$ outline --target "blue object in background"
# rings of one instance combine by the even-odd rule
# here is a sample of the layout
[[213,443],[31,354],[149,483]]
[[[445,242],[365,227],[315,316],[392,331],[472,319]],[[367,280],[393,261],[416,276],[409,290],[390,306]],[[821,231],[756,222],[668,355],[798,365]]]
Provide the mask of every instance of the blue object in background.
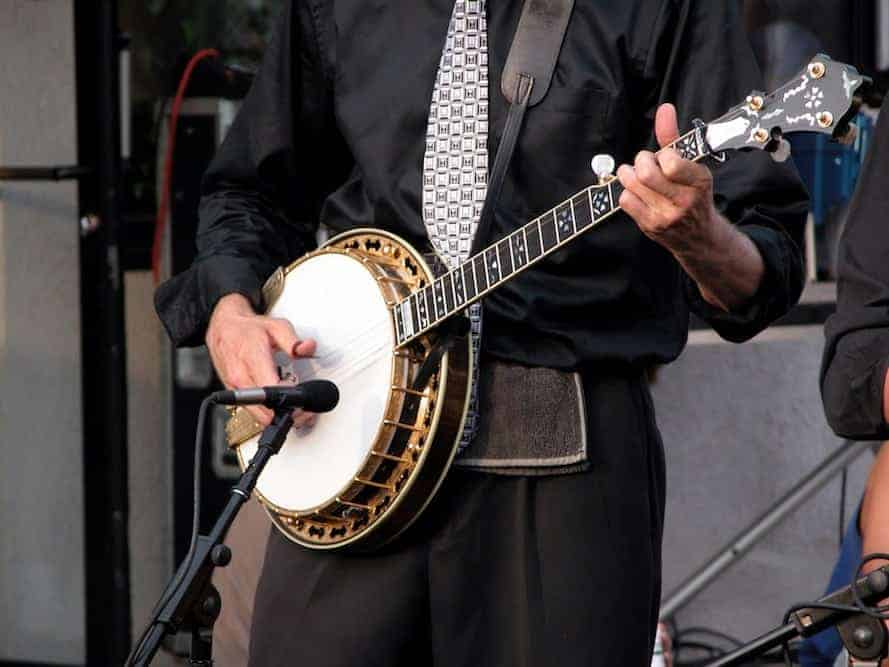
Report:
[[860,114],[853,120],[859,129],[857,139],[852,145],[847,146],[831,141],[828,136],[815,133],[799,133],[787,136],[792,148],[793,158],[803,180],[810,192],[812,211],[816,225],[823,225],[830,211],[851,199],[873,131],[873,120],[865,114]]
[[[862,540],[858,525],[860,505],[849,524],[843,540],[838,560],[834,568],[826,593],[834,591],[850,584],[855,576],[862,557]],[[800,644],[799,659],[800,667],[833,667],[837,657],[844,648],[836,628],[829,628],[814,636],[806,639]]]

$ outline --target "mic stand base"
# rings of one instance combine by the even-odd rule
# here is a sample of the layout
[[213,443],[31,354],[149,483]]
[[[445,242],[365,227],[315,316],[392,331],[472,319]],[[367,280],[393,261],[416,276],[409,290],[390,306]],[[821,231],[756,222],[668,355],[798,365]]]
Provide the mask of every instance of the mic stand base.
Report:
[[130,664],[141,666],[150,664],[166,636],[175,634],[181,630],[189,630],[192,634],[190,665],[208,667],[212,665],[211,649],[212,627],[221,610],[221,598],[210,580],[215,567],[225,567],[231,561],[231,550],[222,542],[241,507],[249,498],[263,469],[273,455],[279,452],[293,424],[292,409],[276,409],[274,420],[261,434],[256,454],[232,490],[230,497],[209,535],[198,537],[194,554],[182,563],[161,597],[163,604],[155,614],[150,624],[151,630]]

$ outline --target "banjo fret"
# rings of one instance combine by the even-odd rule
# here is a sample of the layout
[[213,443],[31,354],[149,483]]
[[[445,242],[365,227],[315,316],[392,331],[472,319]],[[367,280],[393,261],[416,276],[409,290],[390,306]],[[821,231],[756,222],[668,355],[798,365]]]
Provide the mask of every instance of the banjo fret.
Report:
[[558,244],[558,239],[556,229],[555,208],[542,217],[540,224],[543,252],[548,253],[554,249]]
[[463,277],[463,283],[465,287],[466,302],[470,301],[476,298],[480,291],[477,286],[477,282],[475,274],[475,267],[474,263],[468,263],[457,269],[457,271],[460,271]]
[[590,188],[575,196],[572,200],[572,204],[575,214],[575,222],[578,234],[582,232],[595,222],[593,211],[590,205]]
[[540,257],[543,253],[541,242],[539,223],[535,220],[525,227],[526,249],[528,263],[533,262]]
[[442,278],[443,288],[446,305],[446,313],[454,312],[456,304],[456,293],[453,281],[453,273],[447,273]]
[[509,237],[496,244],[497,250],[497,255],[499,259],[499,264],[501,281],[508,275],[514,272],[514,266],[511,255],[510,248]]
[[525,234],[525,229],[521,228],[518,232],[513,234],[508,237],[512,259],[513,269],[517,271],[524,267],[526,263],[525,249],[526,245]]
[[573,213],[570,206],[562,205],[556,209],[556,226],[557,238],[559,245],[570,238],[576,233],[574,227]]

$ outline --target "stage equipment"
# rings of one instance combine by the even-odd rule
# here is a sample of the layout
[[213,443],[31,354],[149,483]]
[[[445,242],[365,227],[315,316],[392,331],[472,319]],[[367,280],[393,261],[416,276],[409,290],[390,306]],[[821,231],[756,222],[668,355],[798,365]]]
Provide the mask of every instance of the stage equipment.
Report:
[[211,397],[215,403],[223,405],[262,405],[272,408],[301,408],[306,411],[316,413],[322,413],[332,411],[339,401],[339,395],[337,387],[331,382],[324,380],[311,380],[294,386],[274,386],[226,391],[216,391]]
[[[456,451],[470,389],[471,350],[465,333],[455,330],[452,318],[496,287],[619,211],[622,187],[614,175],[599,173],[599,184],[588,187],[450,271],[436,276],[417,250],[395,235],[376,230],[356,230],[337,236],[320,249],[275,272],[263,288],[268,315],[292,321],[301,335],[318,341],[316,357],[293,362],[298,378],[329,377],[338,384],[344,404],[331,414],[318,418],[313,426],[290,433],[287,446],[258,483],[256,492],[275,524],[288,538],[313,549],[374,548],[397,536],[422,512],[436,491]],[[686,160],[725,159],[726,150],[758,149],[786,158],[785,133],[818,132],[840,141],[851,134],[849,122],[858,107],[857,91],[868,81],[854,69],[820,54],[787,84],[771,94],[753,91],[743,103],[709,124],[701,122],[671,144]],[[229,437],[243,468],[255,453],[260,426],[241,408],[228,423]]]
[[[125,663],[128,667],[148,665],[161,646],[164,637],[186,631],[192,634],[190,665],[212,666],[211,642],[213,625],[221,610],[221,598],[211,582],[212,571],[217,567],[224,567],[231,561],[232,552],[222,541],[241,507],[249,498],[261,473],[272,456],[279,452],[293,423],[292,408],[283,406],[276,409],[272,423],[262,431],[255,454],[236,485],[231,488],[228,501],[208,536],[198,536],[196,516],[191,546],[188,553],[158,602],[153,617]],[[207,407],[215,401],[211,395],[202,402],[199,414],[196,440],[195,473],[199,474],[200,458]],[[332,383],[325,383],[326,398],[331,399],[330,388]],[[333,405],[328,401],[327,408],[332,410]]]
[[[708,667],[723,667],[744,664],[776,647],[786,645],[792,638],[812,636],[832,626],[836,626],[845,647],[851,658],[850,665],[860,667],[879,667],[881,659],[887,657],[887,633],[884,623],[886,608],[875,607],[889,594],[889,564],[858,579],[848,586],[827,595],[815,602],[795,605],[785,615],[784,624],[708,665]],[[883,558],[886,554],[874,554],[864,559]]]

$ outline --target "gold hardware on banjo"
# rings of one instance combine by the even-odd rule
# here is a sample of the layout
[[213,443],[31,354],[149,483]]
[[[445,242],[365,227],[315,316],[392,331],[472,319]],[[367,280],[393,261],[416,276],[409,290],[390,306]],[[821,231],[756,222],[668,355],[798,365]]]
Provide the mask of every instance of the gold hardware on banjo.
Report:
[[[300,336],[319,341],[315,358],[295,360],[295,371],[300,380],[329,379],[338,386],[341,399],[334,412],[319,415],[313,425],[291,431],[283,448],[268,464],[255,489],[277,528],[294,541],[312,549],[375,548],[394,538],[416,519],[436,492],[454,456],[465,417],[470,388],[471,348],[467,337],[451,332],[445,337],[442,325],[493,289],[619,211],[622,186],[611,174],[614,162],[607,156],[597,156],[592,166],[600,180],[451,270],[436,276],[415,248],[391,233],[367,229],[348,232],[273,274],[263,289],[269,315],[291,320]],[[855,69],[819,54],[796,78],[770,95],[754,91],[747,100],[710,124],[699,123],[670,146],[692,162],[710,157],[721,161],[726,150],[756,149],[787,157],[786,133],[820,132],[841,140],[851,132],[849,122],[859,106],[854,95],[866,80]],[[260,426],[241,407],[227,423],[227,434],[243,468],[255,453]]]

